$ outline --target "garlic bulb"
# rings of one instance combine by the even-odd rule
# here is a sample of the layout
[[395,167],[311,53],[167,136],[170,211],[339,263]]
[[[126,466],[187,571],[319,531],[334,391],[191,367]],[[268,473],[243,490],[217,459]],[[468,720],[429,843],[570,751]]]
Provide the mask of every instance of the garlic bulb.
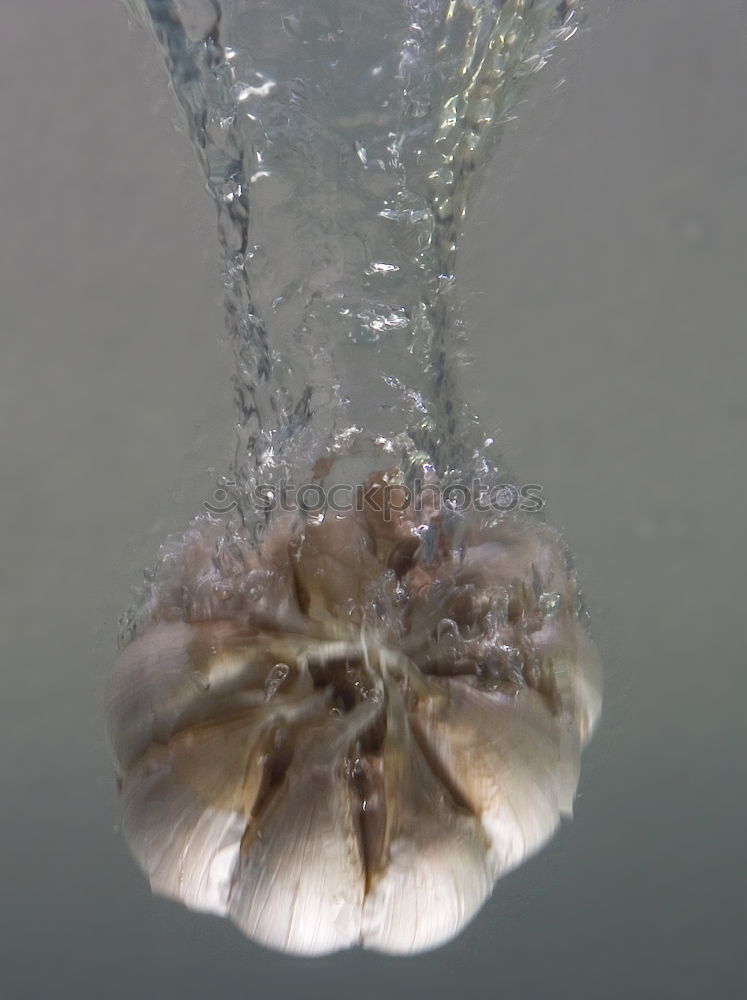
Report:
[[[177,557],[171,589],[162,594],[141,634],[125,650],[110,679],[108,698],[109,733],[121,780],[124,835],[154,890],[198,909],[228,916],[249,936],[265,945],[300,954],[321,954],[356,945],[395,954],[431,949],[457,934],[489,895],[495,880],[541,847],[572,808],[581,754],[599,711],[599,671],[596,654],[579,615],[577,585],[558,534],[532,521],[461,526],[458,540],[443,513],[418,520],[411,509],[395,515],[383,504],[383,511],[352,512],[312,522],[279,518],[257,551],[234,543],[232,572],[215,568],[210,539],[196,531]],[[181,574],[199,582],[207,597],[198,619],[188,618],[193,606],[178,603]]]

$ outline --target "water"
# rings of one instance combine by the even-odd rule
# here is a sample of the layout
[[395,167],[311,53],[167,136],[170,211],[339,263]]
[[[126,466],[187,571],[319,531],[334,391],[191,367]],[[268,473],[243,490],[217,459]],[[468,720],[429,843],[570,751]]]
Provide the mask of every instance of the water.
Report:
[[248,514],[244,496],[258,482],[276,485],[283,476],[307,482],[318,458],[385,442],[407,470],[429,463],[440,477],[467,479],[477,473],[488,475],[500,465],[457,388],[463,330],[455,288],[457,245],[472,182],[526,80],[542,66],[553,43],[575,31],[574,5],[547,0],[449,3],[445,0],[294,3],[148,0],[137,7],[155,31],[166,54],[170,75],[218,212],[220,238],[225,256],[226,306],[236,357],[236,395],[241,430],[231,488]]
[[[186,136],[173,127],[174,108],[153,42],[111,3],[3,4],[4,256],[1,278],[7,335],[2,368],[3,440],[3,696],[6,891],[0,982],[7,997],[245,994],[332,997],[493,997],[498,983],[513,996],[650,997],[742,996],[745,970],[740,941],[745,904],[739,878],[745,808],[737,795],[744,745],[741,630],[744,523],[729,512],[743,489],[743,245],[745,228],[744,17],[733,0],[590,6],[588,27],[541,74],[506,135],[462,241],[461,278],[487,429],[502,436],[519,471],[542,484],[580,559],[608,669],[604,722],[586,754],[574,819],[542,854],[503,880],[477,920],[448,947],[412,960],[390,960],[357,950],[326,960],[296,961],[251,944],[226,921],[198,915],[149,893],[118,831],[115,791],[102,734],[101,691],[113,658],[117,616],[164,534],[184,524],[214,488],[209,466],[220,463],[233,423],[216,293],[218,282],[202,247],[212,247],[213,219]],[[680,237],[697,224],[698,241]]]
[[[215,518],[229,512],[228,527],[258,539],[291,483],[295,506],[298,487],[352,488],[392,466],[415,497],[425,484],[441,490],[458,483],[457,506],[467,510],[485,495],[487,513],[540,509],[488,493],[512,478],[492,437],[486,435],[460,389],[460,371],[467,351],[456,277],[457,249],[468,201],[486,159],[527,80],[543,66],[554,45],[576,32],[578,5],[552,0],[453,3],[446,0],[296,3],[141,0],[132,6],[157,35],[217,212],[223,261],[227,323],[235,355],[234,385],[238,430],[235,458],[208,509]],[[139,611],[136,607],[123,621],[123,641],[134,635]],[[168,572],[169,542],[155,574]]]
[[572,809],[581,752],[599,715],[600,679],[575,570],[562,537],[534,516],[541,507],[528,491],[509,486],[470,408],[457,394],[463,328],[455,292],[457,246],[474,177],[524,80],[543,65],[552,43],[573,33],[574,13],[565,2],[279,3],[148,0],[140,6],[161,45],[218,213],[228,324],[235,353],[239,435],[236,459],[221,495],[230,509],[212,510],[164,544],[141,605],[124,619],[125,650],[112,675],[107,698],[108,729],[122,791],[124,836],[154,890],[199,910],[230,917],[248,936],[272,948],[315,956],[359,945],[397,955],[434,949],[460,932],[489,895],[494,881],[541,848]]

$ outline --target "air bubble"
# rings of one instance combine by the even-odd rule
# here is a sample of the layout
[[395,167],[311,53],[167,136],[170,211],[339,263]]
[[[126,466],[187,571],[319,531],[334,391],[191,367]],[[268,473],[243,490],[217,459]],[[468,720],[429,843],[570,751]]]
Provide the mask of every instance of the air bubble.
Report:
[[290,675],[290,667],[284,663],[277,663],[269,673],[265,686],[265,702],[274,698],[280,688]]
[[551,593],[547,592],[541,594],[538,599],[538,609],[543,618],[550,618],[556,615],[560,607],[561,601],[561,595],[554,592]]

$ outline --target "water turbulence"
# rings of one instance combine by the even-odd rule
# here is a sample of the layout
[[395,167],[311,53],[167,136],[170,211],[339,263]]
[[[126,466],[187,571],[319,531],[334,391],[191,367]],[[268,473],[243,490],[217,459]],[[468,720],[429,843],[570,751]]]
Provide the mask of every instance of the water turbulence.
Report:
[[123,652],[108,683],[108,728],[121,787],[124,834],[154,891],[233,920],[251,939],[291,953],[321,954],[358,945],[390,953],[413,953],[441,945],[465,926],[491,892],[495,880],[542,846],[573,805],[581,748],[589,737],[600,706],[599,670],[566,545],[537,514],[496,502],[507,473],[456,387],[463,332],[455,290],[455,257],[469,189],[515,98],[557,42],[575,31],[576,3],[548,0],[138,0],[136,12],[153,28],[218,210],[228,321],[235,353],[239,434],[235,460],[225,479],[226,509],[211,508],[163,546],[141,603],[125,619]]

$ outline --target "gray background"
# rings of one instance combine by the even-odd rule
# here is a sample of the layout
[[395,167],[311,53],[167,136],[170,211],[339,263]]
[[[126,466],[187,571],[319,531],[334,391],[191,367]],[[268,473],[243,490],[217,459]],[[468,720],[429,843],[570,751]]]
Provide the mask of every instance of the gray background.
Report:
[[435,998],[675,998],[742,995],[745,984],[745,445],[747,168],[747,7],[741,0],[625,0],[591,3],[588,28],[536,82],[494,163],[464,240],[463,281],[486,427],[503,431],[507,452],[522,480],[544,485],[554,521],[566,529],[581,565],[606,665],[606,703],[600,729],[585,758],[576,816],[541,855],[501,882],[479,917],[454,944],[424,957],[396,961],[356,952],[311,962],[284,958],[247,943],[230,925],[151,897],[118,835],[116,797],[102,732],[101,698],[121,611],[164,534],[183,525],[212,487],[232,444],[229,351],[217,343],[222,326],[212,213],[187,139],[173,128],[175,112],[149,41],[111,0],[3,0],[0,12],[0,529],[2,720],[0,855],[0,995],[4,998],[172,997]]

